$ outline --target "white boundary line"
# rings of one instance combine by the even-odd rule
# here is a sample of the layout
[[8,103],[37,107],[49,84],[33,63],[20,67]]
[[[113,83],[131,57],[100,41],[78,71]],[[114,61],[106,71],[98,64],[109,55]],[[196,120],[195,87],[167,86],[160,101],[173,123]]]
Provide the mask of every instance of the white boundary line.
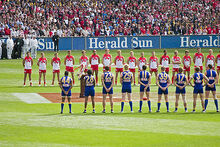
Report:
[[36,93],[12,93],[12,95],[16,97],[22,101],[29,104],[40,103],[51,103],[50,101]]

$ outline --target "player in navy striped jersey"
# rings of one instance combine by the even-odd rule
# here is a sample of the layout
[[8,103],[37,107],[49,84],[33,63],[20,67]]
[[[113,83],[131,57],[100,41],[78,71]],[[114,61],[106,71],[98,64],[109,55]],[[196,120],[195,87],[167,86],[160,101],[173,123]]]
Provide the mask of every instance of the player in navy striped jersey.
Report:
[[95,79],[93,75],[92,74],[92,70],[89,69],[87,72],[87,76],[84,77],[85,83],[85,106],[84,104],[85,108],[83,113],[86,113],[87,112],[86,108],[87,110],[88,97],[91,96],[91,98],[93,110],[92,112],[95,113],[95,99],[94,101],[95,93],[95,88],[94,90],[95,84]]
[[[204,86],[209,80],[204,74],[200,72],[200,68],[199,67],[195,67],[195,72],[193,76],[191,76],[189,81],[191,86],[194,87],[193,96],[193,111],[191,112],[195,112],[196,104],[197,97],[198,93],[200,95],[201,103],[203,110],[204,113],[205,111],[204,107],[204,103],[203,88]],[[191,80],[194,79],[194,84],[191,83]],[[205,79],[205,83],[203,82]]]
[[106,97],[108,93],[110,101],[111,109],[111,113],[113,113],[113,95],[112,97],[113,93],[114,77],[114,75],[110,72],[109,71],[109,67],[107,66],[105,66],[105,70],[103,71],[106,71],[102,74],[101,78],[103,87],[103,92],[102,90],[103,96],[103,109],[102,113],[105,113],[106,112],[105,108],[106,104]]
[[205,74],[209,80],[209,81],[206,86],[205,89],[205,111],[206,109],[208,104],[208,100],[210,91],[212,92],[213,97],[216,108],[216,111],[219,112],[218,107],[218,101],[216,97],[216,84],[218,81],[218,75],[214,69],[213,71],[213,67],[210,63],[208,66],[208,70],[205,73]]
[[157,76],[156,80],[156,84],[157,84],[159,88],[158,89],[158,108],[156,112],[160,112],[160,108],[161,102],[162,94],[164,94],[165,100],[166,102],[167,112],[171,112],[169,110],[168,93],[168,87],[169,87],[171,83],[169,75],[165,72],[165,67],[162,66],[161,69],[161,73]]
[[133,112],[133,109],[131,97],[132,90],[131,85],[133,82],[133,76],[132,72],[129,71],[129,67],[126,63],[126,65],[124,65],[124,69],[125,71],[121,73],[120,82],[122,85],[122,96],[121,109],[121,113],[123,112],[124,108],[124,103],[126,95],[127,94],[129,102],[131,112]]
[[140,105],[139,112],[142,112],[142,108],[143,100],[144,93],[146,93],[146,95],[148,102],[149,112],[153,111],[151,109],[151,102],[149,98],[150,89],[151,79],[151,75],[150,73],[146,71],[147,66],[145,65],[142,66],[142,72],[141,70],[138,76],[138,80],[140,84]]
[[178,74],[175,75],[174,80],[175,81],[174,84],[176,87],[176,93],[175,91],[176,95],[175,110],[174,112],[177,112],[178,108],[178,106],[179,96],[182,95],[183,102],[184,104],[185,112],[189,112],[187,110],[187,105],[185,96],[186,90],[185,92],[185,87],[186,87],[188,83],[188,79],[186,77],[184,73],[183,75],[183,69],[181,66],[178,70]]
[[60,87],[62,91],[61,94],[62,98],[61,109],[61,113],[62,115],[63,111],[65,99],[66,98],[68,99],[69,107],[69,113],[72,113],[71,108],[71,94],[72,84],[72,80],[69,76],[68,78],[68,71],[65,71],[64,77],[62,77],[59,83]]

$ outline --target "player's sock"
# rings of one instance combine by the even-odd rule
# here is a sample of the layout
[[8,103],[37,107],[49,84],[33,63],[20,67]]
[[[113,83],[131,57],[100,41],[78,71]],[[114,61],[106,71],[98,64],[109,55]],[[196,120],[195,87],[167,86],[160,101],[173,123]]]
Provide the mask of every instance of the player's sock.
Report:
[[214,101],[216,108],[216,110],[220,110],[218,108],[218,100],[216,98]]
[[172,85],[174,81],[174,76],[172,76]]
[[151,101],[149,99],[148,102],[149,111],[151,111]]
[[62,101],[61,106],[61,113],[63,113],[64,103]]
[[41,82],[39,82],[39,85],[41,85]]
[[129,101],[129,103],[131,111],[133,111],[133,105],[132,101]]
[[159,101],[157,105],[158,107],[157,111],[161,111],[160,110],[161,103]]
[[124,101],[122,101],[121,104],[121,112],[123,112],[124,106]]
[[185,111],[187,111],[187,107],[185,107]]
[[117,85],[117,79],[115,82],[115,85]]
[[142,111],[142,107],[143,101],[141,99],[139,105],[140,106],[139,111]]
[[178,109],[178,107],[175,107],[175,111],[179,110]]
[[75,80],[73,80],[73,86],[75,84]]
[[206,110],[208,103],[208,99],[206,97],[205,102],[205,108],[204,109]]
[[69,112],[73,112],[71,110],[71,102],[69,102],[68,106],[69,104]]
[[167,111],[169,111],[169,102],[166,102]]

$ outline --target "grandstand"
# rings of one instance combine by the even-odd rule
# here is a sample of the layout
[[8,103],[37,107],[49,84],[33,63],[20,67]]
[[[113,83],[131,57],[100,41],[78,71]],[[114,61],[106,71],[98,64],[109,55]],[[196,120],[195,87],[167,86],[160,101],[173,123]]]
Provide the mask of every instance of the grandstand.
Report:
[[12,35],[14,38],[24,34],[29,35],[42,36],[51,37],[56,31],[60,37],[79,36],[114,36],[131,35],[133,36],[140,35],[144,36],[149,35],[190,35],[194,34],[198,35],[215,34],[219,34],[220,32],[219,18],[220,10],[220,5],[218,0],[139,0],[123,0],[119,1],[113,0],[105,1],[107,0],[81,0],[77,1],[65,0],[58,0],[54,1],[48,0],[26,0],[22,1],[2,0],[0,3],[0,12],[2,17],[0,19],[0,36],[5,36]]

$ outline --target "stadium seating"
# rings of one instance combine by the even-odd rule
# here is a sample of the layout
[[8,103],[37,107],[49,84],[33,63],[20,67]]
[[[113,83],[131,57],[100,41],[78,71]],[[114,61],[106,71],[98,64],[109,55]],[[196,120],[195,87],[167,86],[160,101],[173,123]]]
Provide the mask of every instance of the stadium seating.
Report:
[[0,11],[1,15],[0,22],[0,37],[10,35],[14,37],[25,34],[39,36],[52,36],[54,32],[57,32],[59,36],[63,37],[70,36],[109,36],[132,35],[132,36],[139,35],[168,35],[173,34],[177,35],[206,34],[219,34],[220,32],[219,15],[220,5],[217,0],[168,0],[107,0],[81,0],[77,1],[65,0],[26,0],[22,1],[2,0],[0,3]]

